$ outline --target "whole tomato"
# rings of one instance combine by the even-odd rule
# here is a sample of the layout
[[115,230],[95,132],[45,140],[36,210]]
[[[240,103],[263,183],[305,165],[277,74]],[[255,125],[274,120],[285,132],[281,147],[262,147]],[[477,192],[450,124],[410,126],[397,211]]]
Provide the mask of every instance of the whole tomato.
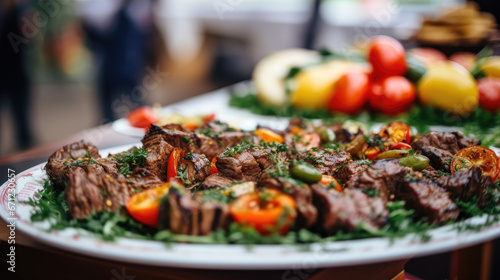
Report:
[[368,98],[369,79],[368,74],[361,72],[346,73],[338,80],[334,88],[333,93],[328,105],[329,110],[339,112],[350,114],[358,112],[365,104]]
[[405,112],[412,104],[416,97],[416,93],[415,86],[405,78],[401,76],[388,76],[390,77],[383,78],[373,83],[370,88],[370,94],[369,101],[370,107],[377,111],[390,115],[394,115]]
[[377,36],[372,38],[368,47],[368,59],[373,69],[373,75],[377,77],[381,77],[395,75],[403,75],[407,70],[406,57],[405,50],[401,43],[391,37],[383,36]]
[[478,82],[479,96],[479,105],[483,108],[491,112],[495,112],[500,110],[500,79],[491,77],[487,77],[479,80]]

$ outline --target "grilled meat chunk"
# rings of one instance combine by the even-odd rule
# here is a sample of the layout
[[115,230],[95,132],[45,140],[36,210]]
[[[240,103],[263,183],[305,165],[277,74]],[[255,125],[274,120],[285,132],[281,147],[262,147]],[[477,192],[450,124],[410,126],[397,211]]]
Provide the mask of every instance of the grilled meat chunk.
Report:
[[359,173],[350,179],[347,184],[348,188],[365,189],[372,189],[377,191],[386,201],[390,200],[391,195],[397,191],[398,185],[402,182],[404,178],[412,169],[399,165],[398,160],[388,159],[376,161],[363,171],[364,172]]
[[453,174],[439,178],[436,182],[439,185],[450,193],[450,197],[455,200],[456,199],[463,201],[469,201],[476,196],[479,200],[479,204],[480,206],[484,205],[485,201],[484,196],[484,188],[481,183],[482,179],[481,177],[482,171],[479,167],[473,166],[469,169],[461,169]]
[[450,173],[450,163],[453,156],[454,155],[449,152],[432,146],[425,146],[421,148],[421,152],[424,156],[428,157],[430,161],[429,163],[434,169],[443,171],[449,173]]
[[207,159],[205,155],[203,155],[192,153],[188,153],[185,157],[181,159],[178,169],[180,170],[184,170],[184,179],[192,183],[199,182],[203,181],[206,177],[210,175],[211,167],[211,162]]
[[430,224],[443,224],[450,220],[454,220],[458,217],[459,211],[457,207],[451,199],[446,191],[433,182],[427,179],[423,179],[418,181],[406,180],[398,185],[398,191],[396,192],[395,199],[400,200],[404,200],[406,208],[415,210],[415,213],[418,218],[426,218]]
[[103,167],[96,164],[87,166],[86,170],[80,167],[75,168],[69,175],[69,181],[65,193],[66,199],[68,203],[69,211],[72,217],[79,218],[90,215],[93,211],[100,212],[105,209],[112,212],[118,211],[121,205],[125,204],[129,197],[129,193],[124,176],[118,173],[110,174],[105,173]]
[[74,160],[83,158],[88,155],[92,158],[96,159],[97,158],[101,158],[97,147],[88,142],[84,140],[80,140],[79,142],[75,142],[71,144],[63,146],[60,150],[55,151],[49,158],[49,161],[54,159],[59,160],[69,160],[73,159]]
[[246,137],[251,137],[250,133],[238,132],[206,133],[210,136],[201,133],[169,129],[164,129],[153,124],[144,137],[147,138],[157,134],[161,135],[167,143],[174,147],[183,149],[187,152],[203,154],[210,160],[219,154],[225,151],[226,147],[232,147],[238,144]]
[[48,162],[45,166],[45,169],[50,180],[54,187],[61,188],[61,189],[66,187],[68,181],[69,175],[73,170],[73,166],[64,163],[70,163],[78,160],[82,160],[89,156],[94,159],[100,159],[101,157],[98,151],[97,147],[84,140],[80,140],[79,142],[75,142],[71,144],[63,146],[61,149],[56,151],[49,157]]
[[252,181],[256,181],[256,177],[261,171],[260,167],[256,160],[249,152],[245,152],[232,156],[218,156],[216,164],[217,170],[223,175],[238,181],[247,180]]
[[345,187],[347,187],[347,183],[354,177],[358,174],[359,174],[368,168],[369,166],[370,161],[362,160],[358,160],[356,161],[350,162],[346,164],[339,169],[338,168],[334,174],[334,177],[339,181],[345,184]]
[[205,179],[201,184],[196,185],[197,190],[198,189],[205,189],[222,188],[234,183],[238,181],[235,180],[230,178],[223,175],[219,173],[215,173],[215,174],[210,175],[207,177]]
[[353,231],[361,223],[375,228],[379,228],[386,224],[388,215],[388,211],[382,198],[378,197],[370,198],[360,190],[356,189],[345,189],[343,193],[332,189],[326,189],[323,185],[316,184],[311,186],[313,193],[313,203],[318,209],[318,218],[317,225],[320,232],[327,234],[334,234],[340,230],[347,232]]
[[337,167],[352,160],[351,156],[345,150],[323,149],[311,149],[304,152],[298,154],[297,158],[307,162],[311,164],[317,168],[323,175],[332,175]]
[[414,149],[418,150],[422,150],[423,147],[427,147],[432,146],[448,152],[454,155],[460,150],[467,147],[478,145],[482,142],[479,140],[469,138],[460,132],[456,131],[450,132],[437,132],[433,131],[426,134],[422,137],[416,141],[411,144]]
[[148,169],[161,179],[165,181],[166,179],[168,159],[174,147],[167,143],[161,135],[157,134],[146,134],[144,138],[142,139],[143,147],[148,152],[148,156],[145,163],[147,169]]
[[136,193],[139,191],[147,189],[161,185],[165,182],[160,179],[155,173],[145,168],[140,168],[138,167],[133,169],[132,174],[127,175],[125,176],[128,187],[129,192],[131,195]]
[[197,235],[208,235],[209,233],[218,229],[225,229],[229,224],[231,219],[227,205],[218,201],[210,200],[204,200],[202,195],[197,194],[193,195],[189,192],[181,188],[171,188],[168,193],[163,199],[160,206],[158,223],[160,229],[167,229],[176,234]]

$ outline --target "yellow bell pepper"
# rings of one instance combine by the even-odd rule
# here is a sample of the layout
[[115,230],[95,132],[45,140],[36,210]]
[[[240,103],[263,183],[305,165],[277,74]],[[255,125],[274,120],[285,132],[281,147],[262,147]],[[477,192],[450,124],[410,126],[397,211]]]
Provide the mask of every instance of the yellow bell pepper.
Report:
[[486,76],[491,77],[500,78],[500,56],[493,56],[485,58],[481,65],[480,69]]
[[334,60],[329,62],[309,67],[298,73],[294,81],[295,83],[290,97],[291,99],[291,104],[299,108],[309,108],[311,109],[326,108],[328,101],[331,97],[335,83],[339,80],[341,76],[347,73],[355,71],[369,71],[369,66],[365,63],[355,62],[340,60]]
[[467,70],[461,66],[451,61],[439,61],[428,65],[427,71],[419,81],[417,85],[419,97],[424,104],[428,104],[444,110],[459,114],[466,114],[471,112],[477,107],[479,95],[475,80]]

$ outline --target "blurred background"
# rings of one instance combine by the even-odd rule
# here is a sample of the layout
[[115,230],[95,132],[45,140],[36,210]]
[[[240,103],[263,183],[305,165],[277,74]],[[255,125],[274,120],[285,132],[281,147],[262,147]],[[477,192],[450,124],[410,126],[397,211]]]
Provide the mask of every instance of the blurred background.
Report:
[[[155,103],[165,105],[250,78],[253,67],[262,57],[276,50],[292,47],[326,48],[335,49],[364,44],[370,37],[380,34],[390,35],[411,45],[422,26],[423,19],[437,17],[445,8],[466,3],[460,0],[334,0],[322,1],[319,9],[314,9],[320,1],[306,0],[185,0],[181,1],[165,0],[52,0],[28,1],[2,0],[0,7],[0,128],[0,156],[65,137],[87,128],[110,122],[125,115],[134,108]],[[499,14],[494,1],[483,1],[479,5],[480,9]],[[475,44],[484,39],[480,31],[471,29],[468,43]],[[437,30],[431,30],[428,40],[447,40]]]

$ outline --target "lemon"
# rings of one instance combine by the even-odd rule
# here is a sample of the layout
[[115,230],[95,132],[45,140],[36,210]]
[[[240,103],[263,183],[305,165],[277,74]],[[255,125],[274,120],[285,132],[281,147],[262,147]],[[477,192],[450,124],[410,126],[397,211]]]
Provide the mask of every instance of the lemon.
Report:
[[428,65],[427,71],[419,81],[417,87],[420,100],[425,104],[429,104],[438,108],[458,114],[466,114],[471,112],[477,107],[479,95],[475,80],[469,72],[463,67],[456,63],[449,61],[438,61]]
[[279,106],[285,105],[288,102],[285,85],[285,78],[291,68],[316,63],[320,61],[320,56],[318,52],[304,49],[286,49],[272,54],[264,58],[258,63],[254,69],[252,76],[258,99],[263,103]]
[[485,74],[487,76],[491,77],[500,78],[500,56],[493,56],[486,58],[482,64],[481,65],[481,69]]

